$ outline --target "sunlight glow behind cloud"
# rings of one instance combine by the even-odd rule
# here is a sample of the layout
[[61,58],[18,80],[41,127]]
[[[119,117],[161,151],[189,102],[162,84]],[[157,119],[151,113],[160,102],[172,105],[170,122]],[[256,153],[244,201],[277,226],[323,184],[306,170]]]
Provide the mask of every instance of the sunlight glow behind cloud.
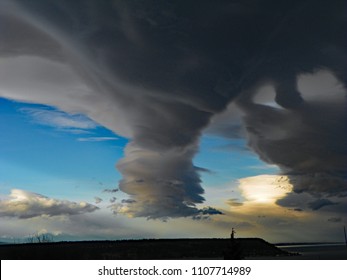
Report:
[[243,196],[247,200],[245,201],[260,203],[266,203],[270,204],[275,202],[278,199],[284,196],[291,191],[293,187],[286,176],[272,175],[261,175],[245,178],[240,179],[239,182],[240,183],[239,187]]

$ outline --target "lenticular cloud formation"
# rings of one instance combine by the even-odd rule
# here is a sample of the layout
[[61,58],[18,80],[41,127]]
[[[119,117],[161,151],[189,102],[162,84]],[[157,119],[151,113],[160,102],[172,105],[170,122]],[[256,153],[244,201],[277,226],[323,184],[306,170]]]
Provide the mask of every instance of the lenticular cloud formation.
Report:
[[[347,154],[340,141],[333,142],[331,135],[341,132],[345,115],[340,104],[335,106],[307,102],[297,87],[297,78],[300,74],[323,68],[328,69],[343,83],[346,76],[345,1],[280,1],[268,0],[230,1],[157,1],[37,0],[33,1],[15,0],[0,0],[0,24],[7,27],[0,30],[0,55],[7,68],[0,66],[0,95],[7,98],[51,105],[69,113],[83,113],[98,123],[131,140],[125,151],[125,156],[116,166],[123,176],[119,188],[130,196],[132,203],[125,203],[120,209],[130,215],[152,218],[163,218],[200,215],[196,205],[204,201],[198,166],[194,166],[193,159],[198,150],[199,138],[213,116],[224,111],[235,98],[244,112],[252,148],[265,160],[294,172],[309,172],[340,173],[346,170],[342,160]],[[275,100],[281,109],[277,110],[253,104],[255,90],[265,83],[271,83],[275,90]],[[307,142],[311,143],[303,152],[297,151],[283,159],[282,152]],[[328,120],[321,120],[321,109],[327,114]],[[333,149],[321,152],[331,144],[338,145]]]

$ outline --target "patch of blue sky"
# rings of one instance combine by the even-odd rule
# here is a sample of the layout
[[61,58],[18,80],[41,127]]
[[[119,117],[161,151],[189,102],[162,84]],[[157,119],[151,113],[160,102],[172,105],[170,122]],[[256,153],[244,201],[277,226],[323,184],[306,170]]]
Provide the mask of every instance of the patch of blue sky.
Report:
[[[38,192],[49,187],[52,191],[59,187],[61,193],[66,193],[73,188],[83,187],[83,190],[98,188],[114,188],[120,179],[120,175],[115,168],[115,164],[123,155],[123,149],[127,142],[127,139],[120,137],[109,130],[97,124],[90,125],[94,122],[79,114],[77,121],[70,115],[58,111],[54,108],[43,105],[22,103],[0,98],[0,130],[2,134],[0,141],[0,160],[1,180],[0,184],[14,188],[22,186],[29,190]],[[58,124],[56,119],[48,117],[50,112],[56,113],[65,127]],[[40,122],[37,118],[37,114],[42,118]],[[80,131],[70,131],[75,128]],[[46,184],[52,184],[52,188]],[[82,121],[86,121],[85,126]]]
[[235,181],[241,178],[263,174],[276,174],[280,170],[275,166],[269,165],[260,160],[257,155],[247,148],[247,140],[242,138],[234,139],[229,139],[217,136],[209,135],[204,135],[201,140],[200,147],[200,151],[194,159],[194,165],[210,170],[210,172],[202,172],[201,174],[204,186],[207,187],[209,186],[214,187],[222,186],[229,182]]

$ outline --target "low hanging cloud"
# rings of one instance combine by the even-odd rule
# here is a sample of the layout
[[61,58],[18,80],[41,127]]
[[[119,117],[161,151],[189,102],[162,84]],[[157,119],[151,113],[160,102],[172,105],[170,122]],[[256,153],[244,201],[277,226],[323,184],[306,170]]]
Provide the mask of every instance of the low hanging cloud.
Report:
[[99,209],[99,208],[91,204],[84,202],[73,202],[65,200],[59,200],[50,198],[39,194],[17,189],[13,189],[10,194],[8,199],[0,200],[0,217],[10,217],[22,219],[26,219],[43,216],[57,216],[64,215],[68,216],[81,214],[93,212]]
[[[315,100],[308,102],[297,87],[298,75],[320,69],[329,69],[341,82],[346,82],[346,61],[344,1],[280,1],[271,0],[257,1],[199,1],[198,5],[188,5],[180,1],[104,1],[90,0],[79,2],[65,0],[57,1],[2,0],[0,4],[0,23],[9,31],[0,33],[2,63],[0,67],[0,95],[6,98],[55,106],[65,112],[85,114],[94,121],[131,140],[125,151],[125,156],[116,166],[123,176],[119,188],[136,202],[119,207],[121,212],[134,217],[162,218],[192,216],[200,212],[197,206],[204,201],[200,175],[201,168],[194,166],[193,159],[198,150],[199,138],[208,125],[236,99],[244,118],[251,148],[265,161],[279,166],[288,174],[307,173],[340,176],[345,171],[346,141],[343,131],[345,116],[344,102],[328,103]],[[278,108],[253,103],[254,90],[265,83],[273,84],[275,94],[271,101],[275,100]],[[209,132],[232,137],[243,137],[245,132],[236,121],[229,127],[221,116]],[[57,122],[68,124],[65,118]]]
[[324,207],[337,204],[336,202],[332,202],[331,200],[327,199],[317,199],[317,200],[310,202],[309,205],[310,208],[315,211],[321,209],[323,207]]
[[317,172],[315,173],[311,173],[300,175],[289,175],[288,177],[291,183],[293,184],[294,188],[293,190],[297,193],[301,193],[306,192],[317,196],[321,195],[325,195],[329,197],[335,196],[340,197],[347,197],[347,179],[343,174],[335,173],[337,174],[331,173],[323,173]]
[[[289,192],[284,196],[276,200],[276,204],[282,207],[299,212],[309,212],[316,211],[320,213],[325,212],[333,213],[336,215],[342,215],[346,212],[347,202],[346,196],[341,196],[339,192],[337,195],[332,195],[331,192],[325,192],[315,190],[308,192],[309,191],[297,192]],[[333,188],[333,184],[329,187]]]
[[222,212],[221,211],[216,209],[209,206],[207,207],[205,207],[199,210],[199,213],[203,215],[221,215],[224,213]]

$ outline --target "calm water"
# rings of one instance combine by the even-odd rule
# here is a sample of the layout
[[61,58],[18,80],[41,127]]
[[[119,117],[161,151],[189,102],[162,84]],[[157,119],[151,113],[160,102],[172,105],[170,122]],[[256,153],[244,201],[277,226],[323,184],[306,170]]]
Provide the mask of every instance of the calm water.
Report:
[[300,254],[300,256],[288,257],[287,260],[292,258],[297,259],[312,259],[316,260],[321,259],[325,260],[326,259],[338,259],[347,260],[347,248],[345,244],[317,244],[313,245],[297,245],[277,246],[277,247],[289,252],[298,253]]

